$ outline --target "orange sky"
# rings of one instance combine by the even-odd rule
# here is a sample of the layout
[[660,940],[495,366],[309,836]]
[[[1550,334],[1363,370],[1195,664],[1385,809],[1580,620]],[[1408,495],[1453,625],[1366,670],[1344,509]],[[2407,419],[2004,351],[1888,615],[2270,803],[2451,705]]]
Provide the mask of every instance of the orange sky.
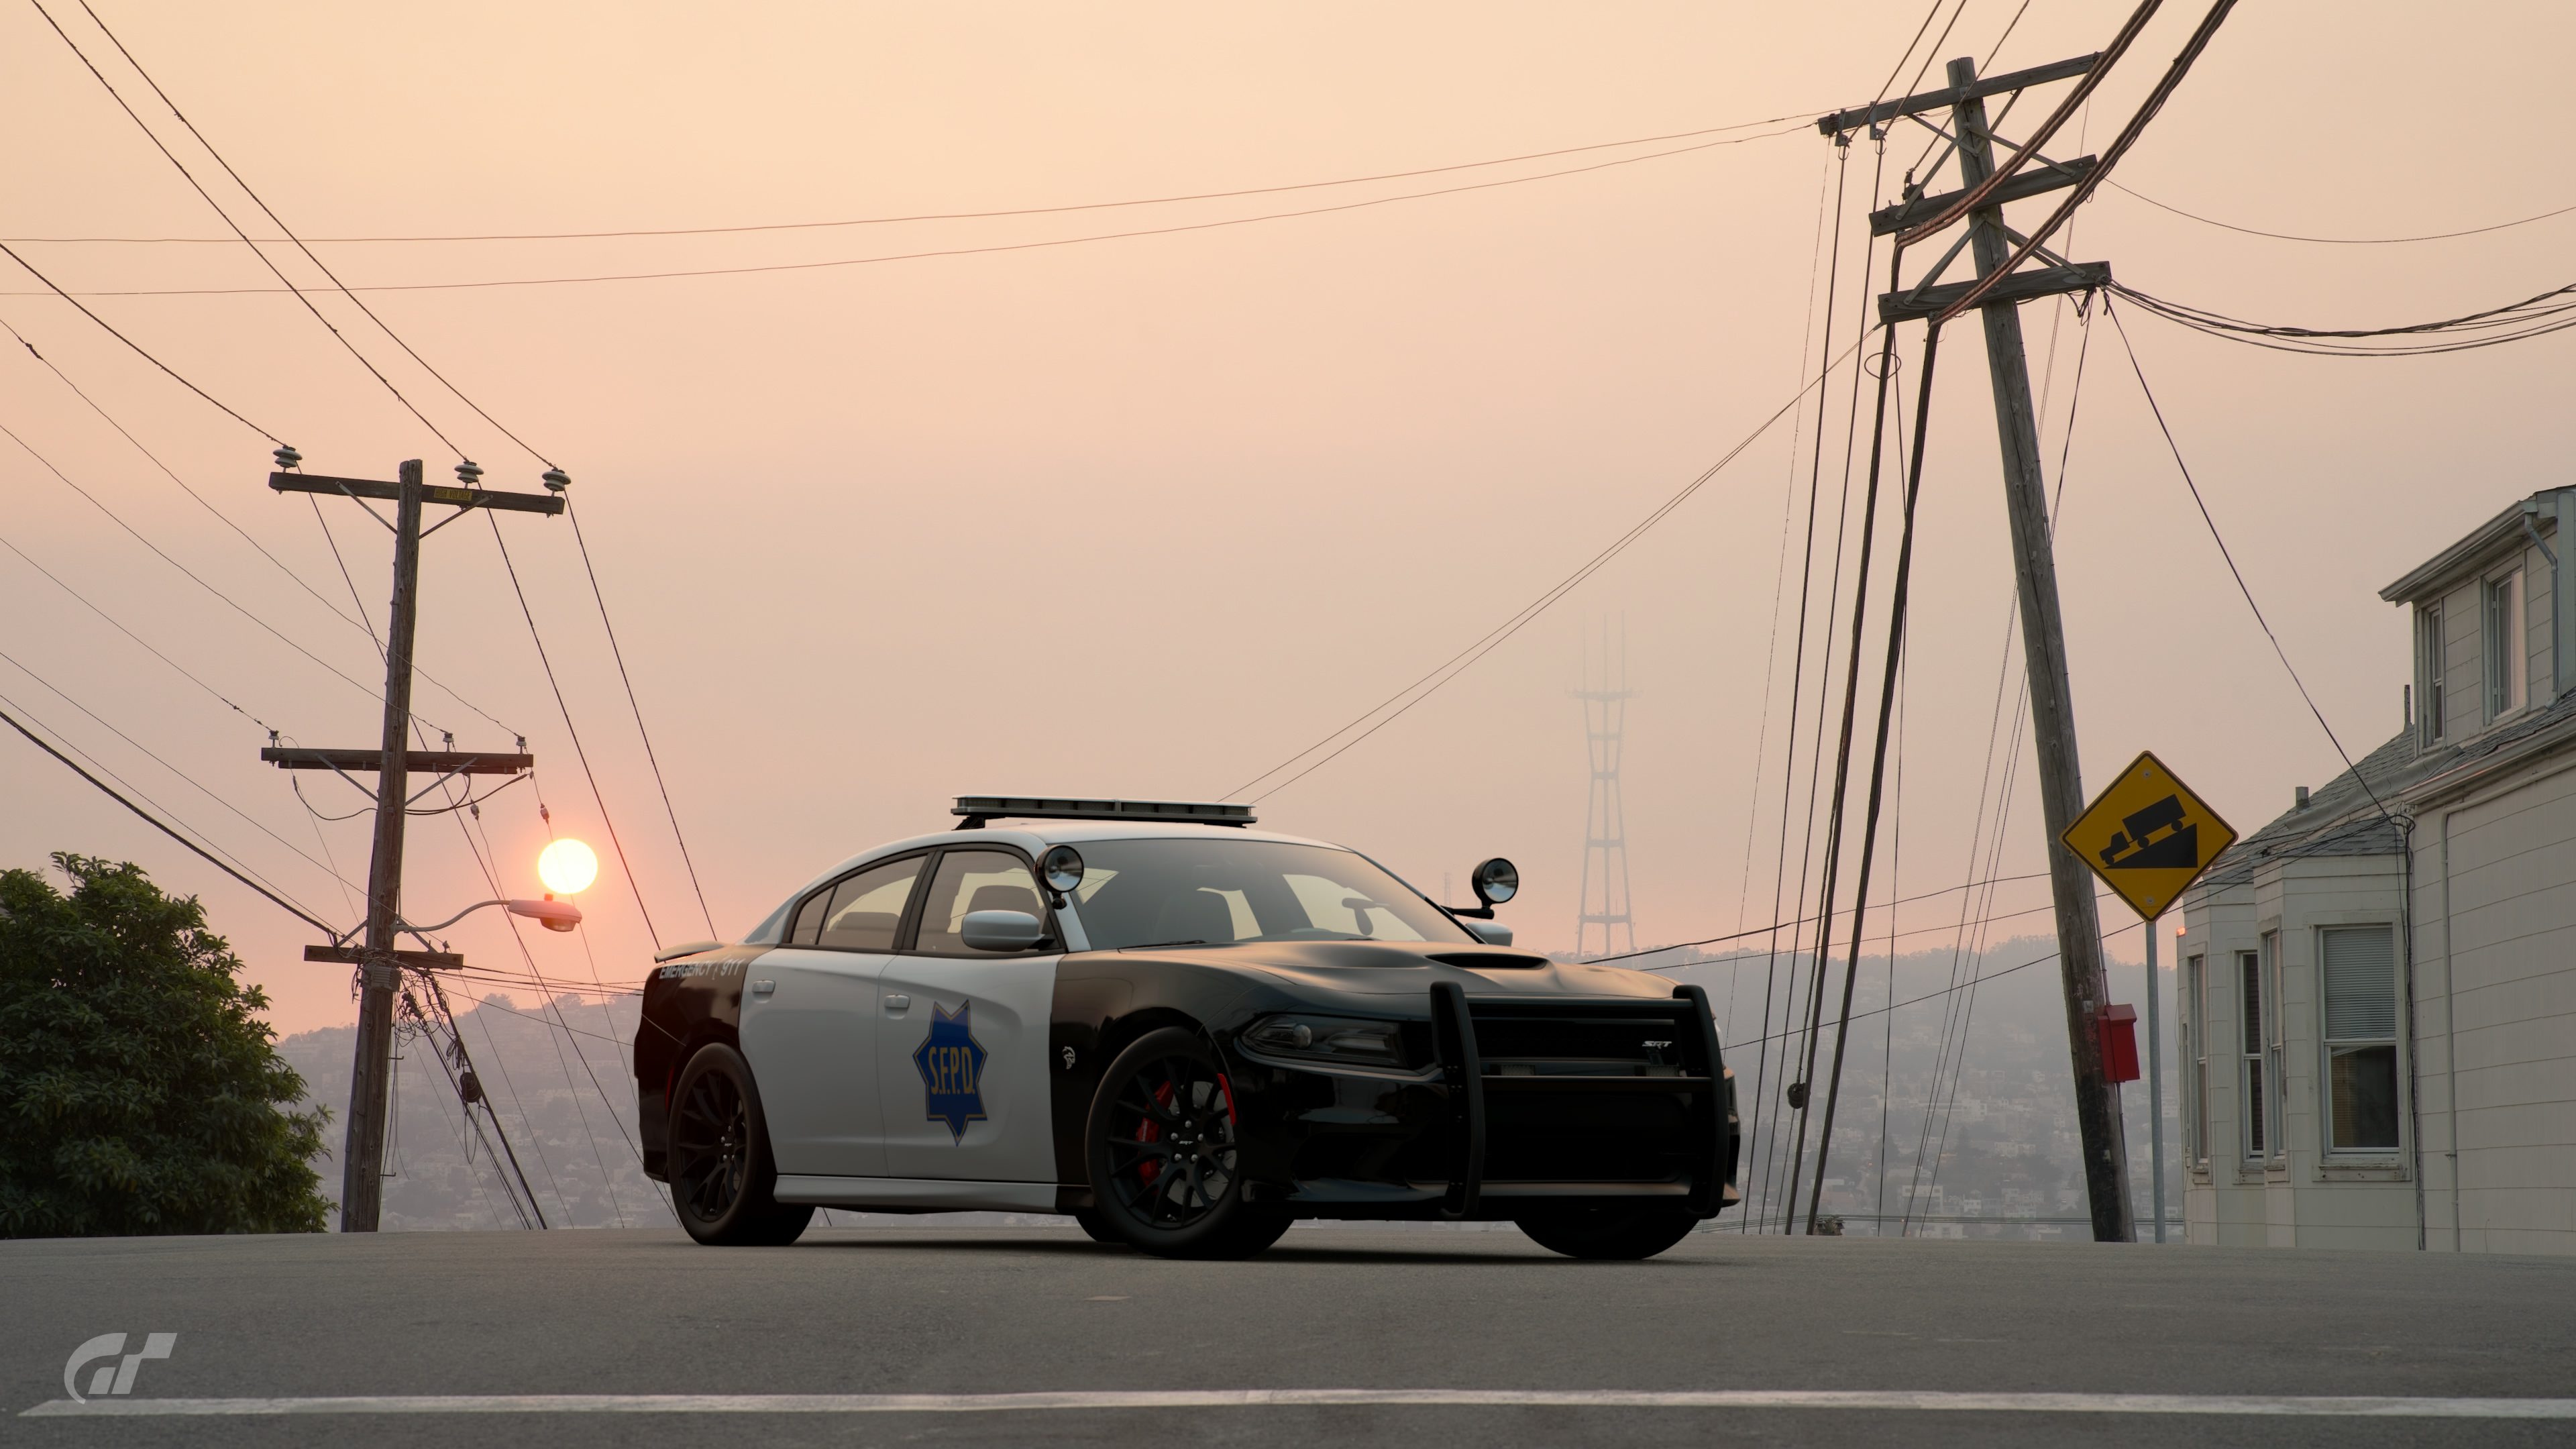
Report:
[[[944,824],[948,796],[993,789],[1216,797],[1472,642],[1712,463],[1796,389],[1828,145],[1810,131],[1561,178],[1288,220],[1065,247],[731,277],[371,294],[379,314],[494,415],[567,468],[718,933],[739,933],[813,871],[879,840]],[[1838,6],[773,7],[94,4],[178,103],[297,230],[316,237],[708,226],[1030,207],[1327,180],[1817,112],[1870,99],[1923,13],[1917,0]],[[1516,857],[1529,887],[1508,916],[1540,948],[1570,945],[1586,786],[1575,671],[1582,633],[1624,619],[1634,687],[1626,778],[1637,916],[1647,941],[1702,937],[1768,918],[1782,712],[1762,713],[1792,436],[1784,424],[1612,566],[1430,701],[1261,807],[1265,823],[1362,846],[1429,888],[1488,853]],[[2207,496],[2292,657],[2355,754],[2398,728],[2405,630],[2373,591],[2520,493],[2565,482],[2567,338],[2425,361],[2322,361],[2235,348],[2132,314],[2129,328]],[[2536,135],[2576,30],[2566,6],[2342,4],[2242,6],[2119,178],[2157,200],[2264,230],[2369,236],[2476,227],[2576,201],[2561,151]],[[2090,360],[2058,543],[2088,786],[2150,745],[2246,830],[2337,765],[2243,609],[2105,328]],[[1982,349],[1964,328],[1942,362],[1926,476],[1907,702],[1901,889],[1963,879],[2010,588]],[[2106,190],[2067,248],[2158,294],[2266,320],[2362,326],[2452,315],[2561,284],[2573,218],[2427,246],[2319,247],[2215,231]],[[305,744],[372,745],[375,704],[211,598],[2,438],[0,533],[243,708]],[[318,247],[353,285],[517,278],[848,259],[1184,225],[1581,165],[1608,153],[1410,182],[1102,212],[714,237]],[[327,471],[389,478],[402,457],[454,462],[290,297],[98,296],[98,312]],[[0,231],[12,238],[215,235],[221,225],[30,9],[0,9]],[[1,552],[5,652],[298,848],[364,881],[365,820],[315,826],[256,753],[266,736]],[[370,645],[205,513],[18,348],[0,349],[0,422],[206,580],[347,674],[374,673]],[[309,506],[265,490],[268,443],[194,399],[21,276],[0,286],[0,316],[308,583],[347,606]],[[66,849],[133,859],[209,904],[293,1030],[349,1018],[345,974],[297,959],[309,934],[13,739],[0,743],[0,862]],[[665,941],[706,935],[562,522],[502,522],[603,791]],[[609,843],[482,522],[429,541],[422,663],[529,740],[558,829]],[[0,692],[336,921],[357,909],[328,876],[4,661]],[[242,247],[32,242],[21,253],[79,292],[272,286]],[[533,488],[539,467],[327,295],[317,304],[504,487]],[[528,935],[549,978],[633,980],[651,947],[612,860],[586,938]],[[415,821],[409,914],[431,920],[487,894],[449,820]],[[2127,4],[2034,5],[1994,64],[2029,65],[2098,47]],[[2116,130],[2204,7],[2164,14],[2097,103],[2091,146]],[[508,890],[533,892],[537,793],[522,784],[484,809]],[[386,597],[385,536],[346,502],[324,506],[371,613]],[[2077,347],[2071,319],[2026,308],[2036,371],[2057,337],[2047,455],[2056,458]],[[1970,0],[1942,55],[1988,52],[2018,0]],[[468,746],[507,745],[505,732],[426,684],[417,707]],[[167,119],[68,0],[47,2],[149,118]],[[473,961],[524,970],[490,912],[453,933]],[[2036,798],[2023,792],[2003,867],[2037,869]],[[365,804],[337,781],[306,783],[330,814]],[[1890,141],[1886,189],[1922,147],[1912,129]],[[1864,142],[1847,172],[1855,216],[1875,160]],[[1757,735],[1771,758],[1752,820]]]

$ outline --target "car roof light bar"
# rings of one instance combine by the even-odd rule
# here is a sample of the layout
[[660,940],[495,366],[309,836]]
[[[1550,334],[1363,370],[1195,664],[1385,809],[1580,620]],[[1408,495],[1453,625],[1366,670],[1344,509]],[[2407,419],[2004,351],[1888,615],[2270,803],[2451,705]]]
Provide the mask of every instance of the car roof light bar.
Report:
[[962,818],[956,829],[980,829],[989,820],[1000,818],[1194,823],[1238,827],[1251,826],[1256,818],[1249,804],[1206,802],[1148,801],[972,795],[957,797],[952,813]]

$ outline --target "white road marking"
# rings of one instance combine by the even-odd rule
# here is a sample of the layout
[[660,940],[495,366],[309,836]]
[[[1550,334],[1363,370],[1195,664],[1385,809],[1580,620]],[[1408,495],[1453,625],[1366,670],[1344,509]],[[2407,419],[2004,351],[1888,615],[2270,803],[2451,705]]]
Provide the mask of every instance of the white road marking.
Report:
[[245,1398],[107,1398],[47,1401],[22,1412],[23,1417],[261,1416],[328,1414],[808,1414],[947,1413],[1322,1406],[1457,1407],[1561,1407],[1607,1409],[1800,1410],[2551,1420],[2576,1419],[2576,1398],[2512,1398],[1786,1390],[1692,1391],[1324,1388],[1301,1389],[1049,1391],[987,1394],[710,1394],[407,1395]]

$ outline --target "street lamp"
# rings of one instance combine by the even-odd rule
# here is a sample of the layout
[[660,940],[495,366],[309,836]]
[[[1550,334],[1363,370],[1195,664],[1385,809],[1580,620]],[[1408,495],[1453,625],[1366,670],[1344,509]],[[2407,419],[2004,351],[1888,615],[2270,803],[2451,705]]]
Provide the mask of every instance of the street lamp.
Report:
[[543,899],[500,898],[471,905],[442,922],[424,926],[404,926],[418,935],[442,929],[476,911],[497,904],[512,914],[534,919],[550,931],[571,932],[583,921],[582,913],[572,901],[555,899],[557,894],[573,895],[588,887],[597,877],[597,858],[590,848],[576,839],[565,838],[554,841],[539,855],[538,872],[550,891]]

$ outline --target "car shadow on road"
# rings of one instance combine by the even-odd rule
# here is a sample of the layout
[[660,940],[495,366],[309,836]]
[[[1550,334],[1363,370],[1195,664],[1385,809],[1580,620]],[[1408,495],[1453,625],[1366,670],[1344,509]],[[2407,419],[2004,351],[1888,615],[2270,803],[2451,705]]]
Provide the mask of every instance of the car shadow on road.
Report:
[[894,1236],[827,1236],[819,1234],[803,1237],[796,1246],[801,1248],[822,1247],[842,1250],[976,1252],[1034,1254],[1053,1256],[1103,1256],[1132,1254],[1132,1249],[1112,1247],[1081,1238],[1056,1239],[1030,1236],[978,1236],[971,1229],[968,1233]]
[[[860,1235],[816,1235],[803,1238],[797,1247],[858,1251],[925,1251],[1080,1257],[1125,1258],[1138,1256],[1133,1249],[1096,1243],[1086,1239],[969,1233],[948,1234]],[[1326,1265],[1457,1265],[1582,1266],[1582,1260],[1526,1251],[1351,1246],[1286,1241],[1246,1261]],[[1722,1260],[1696,1258],[1660,1260],[1659,1267],[1726,1267]]]

